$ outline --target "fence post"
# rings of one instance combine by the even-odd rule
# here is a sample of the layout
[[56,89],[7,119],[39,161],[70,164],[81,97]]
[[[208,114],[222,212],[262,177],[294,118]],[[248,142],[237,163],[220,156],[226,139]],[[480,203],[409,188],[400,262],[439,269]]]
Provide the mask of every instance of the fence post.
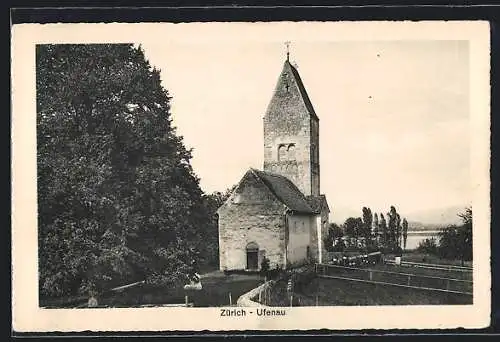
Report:
[[369,280],[372,281],[373,279],[373,273],[370,269],[369,274]]
[[263,304],[262,303],[262,290],[259,290],[259,298],[258,296],[259,300],[259,303]]
[[450,284],[450,280],[448,279],[447,281],[446,290],[449,290]]
[[232,299],[231,292],[229,292],[229,305],[232,306]]
[[408,278],[407,285],[410,286],[410,277],[412,276],[408,275]]
[[185,306],[188,307],[188,295],[185,295]]

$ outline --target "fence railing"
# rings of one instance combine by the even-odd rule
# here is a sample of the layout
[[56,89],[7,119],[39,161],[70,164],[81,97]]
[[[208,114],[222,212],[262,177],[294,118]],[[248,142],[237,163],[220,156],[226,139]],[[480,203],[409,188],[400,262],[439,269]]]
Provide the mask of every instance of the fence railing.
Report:
[[270,280],[246,293],[239,297],[237,301],[237,306],[249,307],[262,306],[267,306],[270,302],[272,300],[270,299],[272,286],[275,284],[275,280]]
[[[404,266],[429,269],[442,270],[452,271],[465,272],[472,272],[472,268],[470,267],[465,266],[449,265],[435,264],[421,263],[405,261],[401,261],[400,266]],[[391,264],[396,264],[395,260],[386,259],[384,263]]]
[[461,294],[468,295],[472,295],[472,281],[468,280],[445,277],[418,274],[387,271],[365,268],[361,268],[324,264],[316,264],[316,274],[320,277],[346,280],[369,283],[384,285],[388,285],[411,288]]

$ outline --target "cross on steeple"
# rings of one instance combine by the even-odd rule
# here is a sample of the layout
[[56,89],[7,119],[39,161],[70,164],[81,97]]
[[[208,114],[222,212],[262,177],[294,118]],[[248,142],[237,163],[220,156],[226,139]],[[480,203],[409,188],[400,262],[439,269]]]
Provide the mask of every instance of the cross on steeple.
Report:
[[289,61],[289,53],[290,55],[289,48],[291,43],[290,41],[286,41],[285,43],[286,47],[287,61]]

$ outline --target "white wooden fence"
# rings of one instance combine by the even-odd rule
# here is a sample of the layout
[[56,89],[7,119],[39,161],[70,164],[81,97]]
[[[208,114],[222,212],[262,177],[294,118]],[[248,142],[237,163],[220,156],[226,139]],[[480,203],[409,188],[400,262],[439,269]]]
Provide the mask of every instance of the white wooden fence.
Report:
[[[472,268],[472,267],[452,265],[435,264],[423,263],[411,262],[405,261],[401,261],[401,266],[421,268],[439,270],[455,271],[462,272],[467,272],[471,273],[473,269]],[[386,259],[384,263],[389,264],[395,265],[395,260]]]
[[270,280],[244,294],[238,298],[237,302],[237,306],[248,307],[266,307],[266,304],[270,302],[270,296],[272,287],[275,283],[275,280]]
[[[453,293],[467,295],[472,295],[472,282],[471,280],[442,277],[419,274],[405,273],[379,270],[364,268],[349,267],[343,266],[324,264],[316,264],[316,274],[321,278],[328,278],[383,285],[402,287],[441,292]],[[437,286],[426,285],[430,283]]]

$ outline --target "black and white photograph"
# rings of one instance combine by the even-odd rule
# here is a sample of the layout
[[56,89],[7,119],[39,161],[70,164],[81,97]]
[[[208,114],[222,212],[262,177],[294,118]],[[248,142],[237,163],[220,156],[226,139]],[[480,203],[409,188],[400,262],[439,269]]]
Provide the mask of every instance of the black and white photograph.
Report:
[[[21,286],[13,302],[30,309],[47,318],[29,323],[45,331],[102,329],[108,316],[109,329],[140,330],[254,329],[325,328],[420,328],[448,327],[488,325],[490,296],[489,233],[489,25],[479,22],[391,22],[302,23],[87,24],[19,25],[13,41],[13,112],[14,177],[13,284]],[[349,315],[377,315],[386,312],[386,317],[356,323]],[[332,310],[337,320],[328,320],[320,310]]]

